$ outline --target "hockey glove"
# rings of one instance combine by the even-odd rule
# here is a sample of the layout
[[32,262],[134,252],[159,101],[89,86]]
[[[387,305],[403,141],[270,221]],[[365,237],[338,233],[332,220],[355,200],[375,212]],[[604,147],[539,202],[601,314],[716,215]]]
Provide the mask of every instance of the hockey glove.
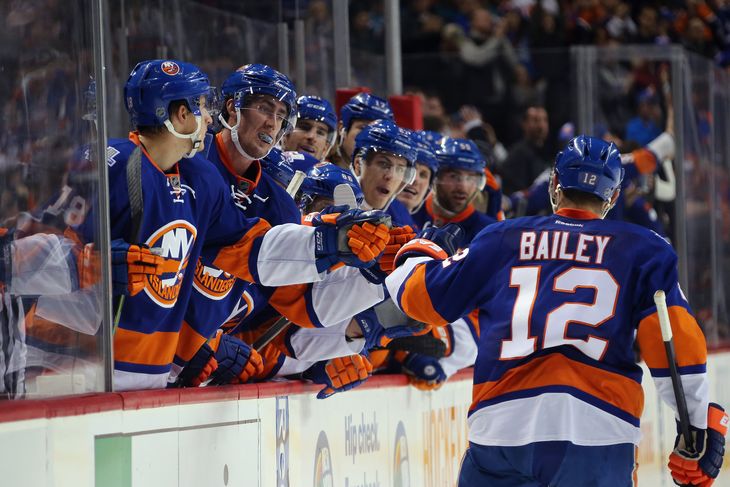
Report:
[[[670,454],[669,467],[674,482],[678,485],[695,485],[705,487],[711,486],[719,473],[721,468],[725,451],[725,438],[728,428],[728,415],[722,407],[714,403],[710,403],[708,409],[708,428],[704,431],[690,426],[696,452],[687,452],[684,438],[681,434],[677,435],[674,451]],[[679,432],[679,425],[676,426]]]
[[232,335],[225,334],[222,330],[218,330],[215,337],[202,346],[184,369],[180,375],[184,386],[198,387],[207,381],[209,385],[219,385],[248,382],[254,376],[261,373],[263,369],[263,361],[257,351],[244,342]]
[[432,226],[421,231],[418,237],[424,239],[432,241],[440,247],[450,256],[454,255],[463,243],[465,235],[463,228],[459,225],[455,223],[450,223],[442,227],[437,228]]
[[223,333],[222,330],[218,330],[217,334],[209,343],[215,353],[214,357],[218,366],[211,374],[210,385],[218,385],[234,383],[245,383],[255,376],[263,371],[263,360],[259,353],[252,347],[235,336]]
[[404,372],[409,375],[409,382],[416,387],[422,390],[433,390],[438,388],[446,381],[447,377],[437,358],[426,355],[414,353],[409,353],[402,361],[402,367]]
[[191,387],[198,387],[209,378],[212,373],[218,366],[217,362],[214,356],[215,351],[205,342],[179,374],[176,384],[176,386]]
[[339,213],[319,214],[311,216],[311,223],[315,228],[315,255],[317,259],[317,271],[322,272],[340,263],[359,268],[368,267],[374,264],[376,259],[383,251],[389,239],[390,216],[379,210],[364,211],[355,209]]
[[167,261],[162,257],[154,254],[147,246],[130,244],[121,239],[114,239],[111,243],[112,282],[114,295],[129,295],[134,296],[144,289],[146,277],[150,275],[161,275],[167,272],[177,272],[180,263],[173,260]]
[[349,356],[336,358],[326,361],[320,361],[308,369],[302,374],[302,378],[306,379],[325,386],[317,395],[317,399],[324,399],[336,393],[348,390],[358,386],[364,382],[372,373],[372,366],[367,358],[359,354]]
[[376,265],[366,268],[362,268],[360,271],[366,279],[375,284],[382,284],[387,276],[394,268],[394,264],[395,256],[402,246],[416,236],[411,227],[406,225],[402,227],[394,227],[390,229],[390,234],[388,243],[385,248]]
[[414,326],[394,326],[386,329],[382,325],[373,309],[369,309],[354,316],[354,318],[360,327],[366,342],[364,347],[364,351],[368,351],[376,348],[386,348],[395,339],[423,335],[430,332],[431,327],[422,323],[414,322]]

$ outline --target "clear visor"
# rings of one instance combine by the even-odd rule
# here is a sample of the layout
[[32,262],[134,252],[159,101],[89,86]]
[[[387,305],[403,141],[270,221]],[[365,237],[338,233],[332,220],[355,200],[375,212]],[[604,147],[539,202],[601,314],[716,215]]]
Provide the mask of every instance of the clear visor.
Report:
[[258,115],[269,118],[276,126],[280,127],[272,144],[278,145],[284,135],[291,132],[295,127],[297,119],[297,115],[295,110],[289,111],[285,103],[270,95],[262,94],[247,94],[244,98],[241,104],[241,110],[249,110],[257,112]]

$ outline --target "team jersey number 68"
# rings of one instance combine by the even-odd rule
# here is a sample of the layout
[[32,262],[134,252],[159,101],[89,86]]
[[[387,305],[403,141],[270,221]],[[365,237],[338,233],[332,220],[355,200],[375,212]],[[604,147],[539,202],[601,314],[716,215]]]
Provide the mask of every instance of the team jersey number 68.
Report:
[[[619,289],[619,285],[607,269],[573,267],[555,277],[552,288],[553,293],[575,293],[577,288],[591,288],[595,290],[594,303],[566,302],[548,312],[546,318],[542,348],[548,348],[566,345],[574,346],[586,355],[596,360],[600,360],[605,352],[609,341],[592,335],[585,339],[568,337],[568,324],[575,323],[596,328],[614,316]],[[512,268],[509,286],[519,288],[513,310],[511,324],[511,339],[502,340],[500,358],[504,360],[522,358],[536,351],[538,346],[538,338],[530,335],[531,314],[538,294],[541,266],[527,266]]]

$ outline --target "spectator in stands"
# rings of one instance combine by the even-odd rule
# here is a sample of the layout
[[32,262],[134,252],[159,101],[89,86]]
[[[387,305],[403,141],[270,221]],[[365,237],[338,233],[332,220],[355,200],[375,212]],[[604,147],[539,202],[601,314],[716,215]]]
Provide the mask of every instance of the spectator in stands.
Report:
[[523,138],[510,149],[507,158],[501,166],[499,171],[502,177],[503,191],[508,194],[528,187],[540,173],[551,166],[551,151],[546,145],[549,127],[548,120],[548,114],[544,107],[532,106],[525,111],[522,124]]
[[637,112],[637,116],[633,118],[627,123],[625,137],[625,141],[633,141],[642,146],[647,144],[661,133],[661,129],[657,123],[661,115],[657,94],[652,86],[641,91],[637,97],[638,107]]
[[712,43],[711,39],[712,39],[710,31],[707,29],[703,21],[697,17],[691,17],[688,23],[687,30],[684,35],[683,44],[687,50],[691,51],[706,57],[712,57],[715,51],[715,47]]
[[641,9],[637,18],[638,22],[638,32],[634,40],[636,43],[651,44],[656,43],[658,32],[657,26],[658,24],[658,15],[656,9],[650,6],[643,6]]
[[[511,94],[510,86],[515,76],[515,70],[519,63],[513,46],[505,36],[505,23],[501,20],[495,20],[489,11],[481,7],[472,12],[470,19],[470,29],[468,34],[455,24],[450,24],[444,28],[444,38],[458,46],[458,52],[463,65],[461,90],[462,98],[461,103],[470,103],[476,105],[488,120],[495,122],[502,120],[505,113],[510,108]],[[501,122],[495,129],[500,135],[502,127]]]

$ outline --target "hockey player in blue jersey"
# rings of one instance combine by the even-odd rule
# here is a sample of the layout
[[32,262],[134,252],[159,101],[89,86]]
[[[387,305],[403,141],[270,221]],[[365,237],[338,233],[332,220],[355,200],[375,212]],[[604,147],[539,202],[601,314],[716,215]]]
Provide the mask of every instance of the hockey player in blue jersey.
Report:
[[316,96],[301,96],[296,100],[298,118],[294,130],[284,137],[283,145],[284,151],[295,151],[311,155],[318,161],[322,161],[332,148],[336,140],[337,118],[333,108],[326,99]]
[[[221,88],[224,106],[219,118],[223,128],[214,138],[206,158],[212,162],[227,184],[235,203],[247,217],[264,219],[272,226],[300,222],[300,214],[292,198],[262,167],[262,158],[268,155],[276,143],[293,130],[296,110],[296,95],[293,84],[286,76],[266,65],[250,64],[239,68],[228,76]],[[233,341],[227,334],[220,335],[211,341],[212,346],[203,345],[218,328],[242,315],[253,312],[254,299],[246,300],[245,290],[254,285],[220,269],[213,265],[218,249],[211,247],[203,250],[196,266],[192,293],[179,339],[171,381],[176,380],[178,370],[195,357],[196,363],[205,362],[213,356],[212,364],[207,370],[215,383],[229,372],[242,383],[263,369],[257,352],[244,342],[227,343]],[[200,382],[197,367],[190,367],[182,376],[183,382]],[[226,360],[226,353],[233,353],[236,360]],[[262,294],[270,296],[274,289],[269,289]],[[223,364],[230,364],[224,371]]]
[[465,230],[464,245],[468,244],[483,228],[497,220],[477,211],[472,204],[472,200],[483,190],[487,182],[486,161],[474,142],[466,139],[455,139],[446,137],[440,140],[435,152],[439,167],[434,183],[434,191],[429,195],[421,209],[412,216],[417,226],[423,228],[430,226],[441,227],[449,223],[457,223]]
[[338,145],[330,153],[330,161],[345,169],[349,169],[355,150],[355,140],[357,136],[364,127],[375,120],[385,120],[394,121],[394,116],[392,108],[387,100],[368,93],[359,93],[351,98],[340,110],[340,116],[337,127],[338,135]]
[[434,153],[432,144],[427,140],[425,131],[414,131],[412,134],[412,142],[417,154],[416,159],[416,175],[412,184],[407,185],[397,196],[397,200],[405,207],[409,214],[414,214],[422,207],[433,186],[433,181],[438,170],[438,162]]
[[653,296],[656,290],[665,291],[673,330],[679,372],[684,388],[697,453],[691,453],[678,438],[669,469],[677,483],[709,486],[720,471],[728,418],[720,406],[708,402],[705,339],[678,284],[677,257],[670,245],[653,232],[632,224],[603,219],[618,197],[623,171],[616,146],[592,137],[578,136],[557,156],[550,186],[555,215],[544,217],[527,217],[496,223],[480,233],[468,248],[449,258],[432,242],[415,240],[403,247],[396,258],[397,269],[385,280],[390,292],[403,311],[419,320],[439,326],[478,308],[481,331],[474,374],[473,401],[469,412],[470,444],[461,467],[459,485],[632,486],[643,405],[640,367],[635,362],[635,345],[651,371],[660,396],[673,408],[675,404]]
[[[320,280],[327,269],[341,262],[354,265],[370,265],[387,243],[388,229],[359,221],[370,217],[353,212],[317,219],[310,229],[294,224],[272,227],[264,220],[246,218],[231,196],[230,189],[215,166],[195,154],[204,148],[205,130],[212,120],[205,105],[211,93],[208,79],[195,65],[172,60],[157,60],[139,63],[133,70],[125,87],[125,102],[136,130],[128,140],[110,141],[107,153],[111,193],[110,198],[111,236],[150,249],[148,253],[161,257],[160,272],[147,277],[136,294],[128,296],[120,312],[114,339],[115,363],[115,385],[117,389],[165,387],[193,283],[195,265],[204,246],[218,249],[212,262],[214,266],[241,279],[273,286]],[[264,154],[278,135],[272,126],[261,123],[246,129],[254,131],[258,139],[251,147],[242,148],[258,156]],[[268,117],[286,116],[284,109],[261,100],[251,116]],[[357,223],[349,231],[348,251],[337,244],[337,237],[350,226],[344,220]]]

